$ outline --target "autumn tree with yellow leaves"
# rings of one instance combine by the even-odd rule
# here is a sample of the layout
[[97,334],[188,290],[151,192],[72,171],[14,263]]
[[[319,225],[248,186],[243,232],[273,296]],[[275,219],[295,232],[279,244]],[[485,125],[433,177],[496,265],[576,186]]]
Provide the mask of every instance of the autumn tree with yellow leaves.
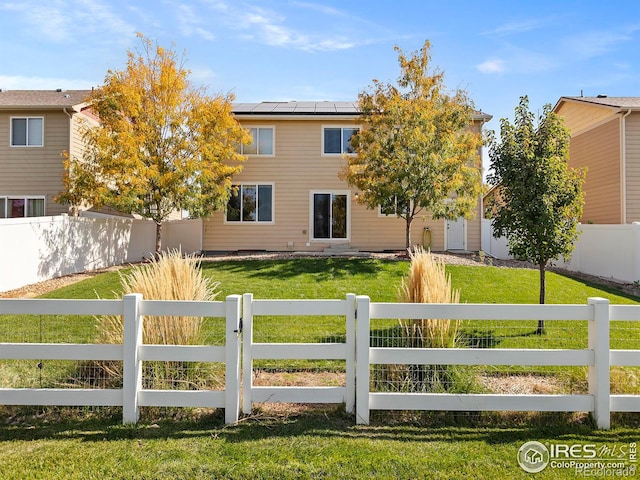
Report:
[[401,73],[396,86],[373,79],[373,86],[359,94],[358,100],[363,128],[350,141],[355,154],[348,157],[348,165],[339,176],[360,190],[357,201],[372,209],[380,207],[406,220],[406,249],[411,248],[411,222],[422,212],[429,213],[434,218],[453,219],[472,216],[482,190],[480,147],[482,143],[481,134],[471,131],[474,109],[466,92],[460,89],[450,93],[445,89],[443,73],[439,70],[431,71],[430,44],[427,40],[421,49],[407,56],[396,46]]
[[232,115],[233,94],[208,96],[204,88],[195,88],[188,79],[189,73],[184,64],[184,56],[180,58],[173,48],[166,49],[139,34],[143,48],[135,52],[129,51],[126,69],[107,72],[104,86],[94,90],[90,97],[91,109],[99,120],[98,125],[84,127],[83,134],[87,149],[83,158],[65,158],[64,190],[57,199],[75,207],[84,202],[95,207],[108,206],[124,213],[134,213],[156,221],[156,252],[160,252],[162,225],[172,212],[186,210],[193,216],[203,216],[226,205],[232,185],[231,177],[242,169],[236,162],[244,160],[237,146],[250,142],[250,137]]

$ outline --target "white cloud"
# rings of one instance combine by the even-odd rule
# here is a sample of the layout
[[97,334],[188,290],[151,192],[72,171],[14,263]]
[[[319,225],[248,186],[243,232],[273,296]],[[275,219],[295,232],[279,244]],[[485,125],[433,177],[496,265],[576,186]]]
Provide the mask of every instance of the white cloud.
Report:
[[[298,16],[299,12],[289,10],[286,17],[275,10],[265,8],[245,2],[233,3],[220,0],[203,0],[215,14],[211,21],[221,21],[229,30],[238,32],[237,37],[274,47],[287,48],[311,52],[344,50],[371,43],[381,38],[381,29],[369,24],[367,28],[367,36],[355,28],[353,18],[341,10],[309,2],[293,2],[291,5],[300,9],[313,11],[312,18],[306,15]],[[335,20],[323,21],[323,17],[342,17],[349,25],[349,29],[338,33],[338,27],[334,26]],[[290,25],[295,22],[295,27]]]
[[127,22],[106,3],[102,0],[53,0],[46,2],[34,0],[25,0],[19,3],[8,3],[0,4],[0,10],[5,10],[14,14],[15,21],[24,23],[44,39],[56,43],[68,43],[77,42],[81,45],[88,35],[95,39],[102,39],[112,45],[119,42],[124,37],[130,39],[136,29]]
[[576,55],[582,58],[590,58],[603,55],[613,50],[620,44],[632,41],[636,32],[640,29],[638,26],[625,26],[609,30],[597,30],[585,32],[569,36],[563,41],[563,45],[571,54]]
[[529,19],[529,20],[510,22],[502,25],[494,29],[483,32],[483,35],[486,35],[500,37],[528,32],[545,26],[546,21],[538,19]]
[[177,20],[182,34],[188,37],[193,36],[198,36],[206,40],[210,41],[215,39],[215,35],[207,29],[203,27],[203,19],[199,12],[195,11],[193,7],[189,5],[182,4],[177,7]]
[[492,58],[486,60],[480,64],[476,65],[476,69],[482,73],[491,74],[498,73],[502,73],[506,70],[505,63],[502,59]]
[[82,79],[76,79],[49,77],[34,77],[18,76],[0,75],[0,89],[7,90],[51,90],[59,88],[70,90],[81,89],[90,89],[96,83]]

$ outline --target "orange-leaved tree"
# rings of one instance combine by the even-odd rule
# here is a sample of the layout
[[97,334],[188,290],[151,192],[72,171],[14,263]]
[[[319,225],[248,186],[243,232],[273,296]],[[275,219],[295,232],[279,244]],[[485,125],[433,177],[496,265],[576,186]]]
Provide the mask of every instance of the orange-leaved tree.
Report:
[[232,186],[230,178],[242,168],[236,163],[245,159],[239,152],[238,145],[250,142],[250,137],[232,115],[233,94],[208,96],[204,88],[195,88],[188,79],[189,72],[184,65],[184,56],[179,58],[174,49],[166,49],[140,35],[142,46],[141,51],[129,51],[125,70],[108,71],[104,86],[94,90],[90,97],[91,108],[99,120],[97,127],[88,125],[82,131],[87,148],[82,159],[65,158],[64,191],[57,198],[74,206],[81,201],[97,207],[106,205],[124,213],[134,213],[156,221],[156,253],[160,252],[162,225],[173,212],[185,210],[193,216],[202,216],[225,206]]
[[372,209],[380,207],[406,220],[406,248],[410,247],[412,222],[417,215],[427,211],[435,218],[455,219],[461,217],[471,217],[477,205],[482,188],[480,148],[482,144],[481,134],[472,131],[474,108],[465,91],[447,92],[444,85],[444,74],[437,70],[432,72],[430,68],[430,44],[428,40],[419,51],[407,56],[396,46],[401,73],[396,85],[373,80],[373,87],[359,94],[360,120],[364,128],[352,138],[350,143],[356,155],[348,156],[348,165],[341,173],[341,178],[362,191],[357,200]]

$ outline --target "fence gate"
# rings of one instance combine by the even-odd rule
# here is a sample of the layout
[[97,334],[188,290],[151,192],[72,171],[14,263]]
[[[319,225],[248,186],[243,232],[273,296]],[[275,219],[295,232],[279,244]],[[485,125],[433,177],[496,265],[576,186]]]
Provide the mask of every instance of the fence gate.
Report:
[[[345,300],[255,300],[252,294],[245,294],[243,298],[243,412],[249,414],[254,403],[345,403],[347,412],[353,412],[355,405],[355,294],[348,294]],[[290,365],[308,360],[323,361],[339,360],[345,362],[344,369],[345,379],[344,386],[254,386],[255,375],[260,371],[258,363],[266,360],[287,361],[280,364],[286,369]],[[295,331],[299,332],[298,338],[315,341],[302,341],[298,343],[286,343],[279,341],[278,331],[286,332],[286,338],[291,338],[291,332]],[[257,321],[257,317],[267,317],[271,322],[268,335],[261,324],[262,319]],[[326,322],[326,329],[319,326],[318,316],[330,316],[335,318]]]

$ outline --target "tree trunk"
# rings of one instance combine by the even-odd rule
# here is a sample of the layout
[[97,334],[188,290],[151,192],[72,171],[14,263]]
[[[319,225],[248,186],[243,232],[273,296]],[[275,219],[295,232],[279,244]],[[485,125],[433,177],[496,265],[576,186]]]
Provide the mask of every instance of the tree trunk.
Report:
[[[539,273],[540,273],[539,277],[540,281],[539,292],[539,304],[545,304],[546,282],[545,276],[546,268],[546,262],[539,262]],[[542,335],[544,332],[544,320],[538,320],[538,326],[536,332],[537,335]]]
[[156,221],[156,238],[155,253],[156,257],[159,257],[161,249],[161,238],[162,226],[162,222],[160,222]]
[[407,217],[406,220],[406,249],[409,253],[411,246],[411,226],[413,219],[413,217]]

